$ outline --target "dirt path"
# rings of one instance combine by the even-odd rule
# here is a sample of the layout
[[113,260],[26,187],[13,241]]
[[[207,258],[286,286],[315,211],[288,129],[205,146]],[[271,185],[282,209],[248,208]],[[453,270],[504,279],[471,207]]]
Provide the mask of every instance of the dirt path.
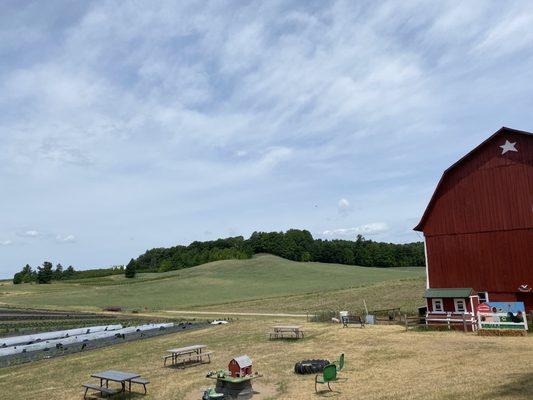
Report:
[[279,313],[263,313],[241,312],[236,312],[214,311],[193,311],[189,310],[185,311],[175,310],[164,310],[165,313],[179,314],[198,315],[212,315],[245,316],[256,316],[279,317],[286,317],[307,318],[308,314],[301,314]]

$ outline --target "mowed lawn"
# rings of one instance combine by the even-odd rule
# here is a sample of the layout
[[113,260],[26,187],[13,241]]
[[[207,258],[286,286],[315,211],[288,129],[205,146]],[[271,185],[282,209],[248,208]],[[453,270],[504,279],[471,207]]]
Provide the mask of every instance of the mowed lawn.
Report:
[[[208,371],[227,367],[229,360],[237,355],[248,354],[254,362],[254,369],[265,376],[256,381],[255,388],[261,393],[253,399],[318,399],[322,398],[345,399],[533,399],[533,336],[521,337],[480,337],[473,334],[450,332],[427,332],[405,331],[401,326],[375,326],[344,328],[331,324],[302,323],[307,334],[305,339],[297,342],[269,341],[265,333],[280,320],[273,319],[242,319],[229,325],[182,333],[113,346],[108,348],[8,368],[0,369],[0,394],[17,399],[82,399],[82,383],[91,381],[90,374],[99,370],[113,369],[137,372],[151,380],[147,396],[134,396],[140,399],[201,399],[200,390],[214,383],[205,377]],[[346,367],[341,374],[348,381],[333,385],[335,392],[315,396],[313,375],[302,376],[293,374],[293,364],[299,360],[313,358],[335,359],[342,351],[346,356]],[[163,368],[161,357],[166,349],[198,343],[207,344],[215,353],[213,363],[184,369]]]
[[327,303],[332,305],[332,299],[343,299],[349,304],[358,299],[357,308],[361,306],[361,297],[354,294],[362,288],[371,288],[366,295],[378,299],[389,296],[393,307],[399,298],[391,295],[397,288],[388,289],[387,284],[402,286],[412,297],[408,304],[413,303],[415,298],[421,300],[425,272],[423,268],[372,268],[332,264],[294,262],[270,255],[260,255],[248,260],[229,260],[214,262],[192,268],[160,274],[139,274],[135,279],[127,279],[122,276],[115,276],[46,285],[27,284],[15,285],[8,283],[0,283],[0,303],[16,306],[33,307],[70,308],[88,310],[111,306],[152,310],[181,310],[208,307],[248,311],[267,309],[271,312],[294,311],[305,311]]

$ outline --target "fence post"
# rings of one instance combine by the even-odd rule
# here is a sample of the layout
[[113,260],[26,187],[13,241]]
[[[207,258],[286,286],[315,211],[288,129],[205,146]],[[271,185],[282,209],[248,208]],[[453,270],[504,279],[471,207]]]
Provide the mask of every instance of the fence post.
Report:
[[464,313],[462,315],[463,323],[463,327],[465,334],[467,331],[466,317],[466,313]]
[[405,322],[406,332],[408,329],[408,323],[407,316],[408,315],[404,314]]

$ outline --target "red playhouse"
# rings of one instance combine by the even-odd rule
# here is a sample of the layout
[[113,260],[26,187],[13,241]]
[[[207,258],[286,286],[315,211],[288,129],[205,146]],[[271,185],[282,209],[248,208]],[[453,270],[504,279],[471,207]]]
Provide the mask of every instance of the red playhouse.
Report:
[[247,355],[243,355],[235,358],[231,360],[228,366],[228,370],[230,371],[230,376],[234,378],[239,378],[244,377],[248,375],[252,375],[252,361]]
[[446,324],[451,327],[461,328],[468,324],[473,331],[478,302],[524,302],[526,313],[533,310],[533,133],[503,127],[445,171],[419,223],[414,229],[424,233],[427,280],[426,284],[427,324]]

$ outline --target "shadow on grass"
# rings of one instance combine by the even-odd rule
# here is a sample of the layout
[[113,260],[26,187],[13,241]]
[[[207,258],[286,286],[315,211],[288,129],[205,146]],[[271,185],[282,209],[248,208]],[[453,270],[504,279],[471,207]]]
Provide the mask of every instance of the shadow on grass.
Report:
[[487,397],[489,399],[511,398],[516,399],[533,399],[533,373],[527,373],[525,374],[514,374],[510,376],[511,379],[507,378],[507,382],[501,385],[497,388],[489,393]]
[[206,362],[208,361],[201,362],[194,360],[188,360],[188,361],[171,364],[168,364],[164,366],[165,368],[176,369],[184,369],[193,367],[198,366],[209,364],[212,362]]
[[338,390],[332,389],[334,390],[330,391],[326,389],[327,390],[318,390],[320,391],[314,393],[316,397],[323,398],[337,398],[340,396],[342,396],[342,392]]
[[[126,392],[126,394],[119,393],[112,395],[104,395],[106,394],[100,395],[95,393],[87,394],[86,400],[110,399],[139,399],[144,398],[147,396],[142,392]],[[84,396],[80,396],[81,399]]]

